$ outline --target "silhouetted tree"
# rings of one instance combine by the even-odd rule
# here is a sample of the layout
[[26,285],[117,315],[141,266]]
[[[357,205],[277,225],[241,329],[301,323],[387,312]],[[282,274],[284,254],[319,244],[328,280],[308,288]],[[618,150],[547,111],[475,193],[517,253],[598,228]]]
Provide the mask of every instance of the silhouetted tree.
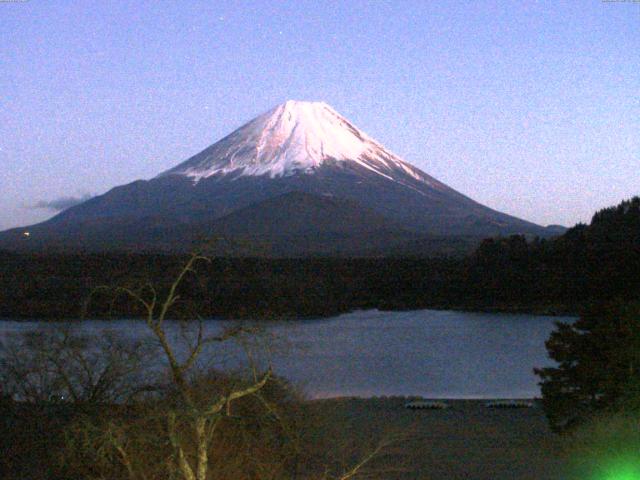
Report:
[[583,422],[596,414],[612,411],[635,409],[640,406],[640,302],[629,302],[615,301],[591,307],[574,323],[557,323],[557,328],[546,343],[549,356],[559,363],[557,367],[535,369],[536,374],[540,376],[544,408],[553,430],[561,431]]

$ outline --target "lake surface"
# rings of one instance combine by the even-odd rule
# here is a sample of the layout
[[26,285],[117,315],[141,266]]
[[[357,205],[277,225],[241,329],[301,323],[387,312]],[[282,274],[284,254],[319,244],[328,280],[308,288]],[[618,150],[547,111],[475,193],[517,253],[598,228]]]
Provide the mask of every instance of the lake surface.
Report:
[[[544,343],[557,321],[574,321],[572,317],[550,317],[521,314],[504,314],[425,310],[401,312],[382,312],[374,310],[356,312],[325,319],[267,323],[267,331],[277,338],[275,351],[269,354],[276,374],[287,378],[304,389],[310,397],[418,395],[430,398],[522,398],[539,396],[538,378],[533,373],[532,368],[552,365],[546,354]],[[78,329],[89,332],[98,332],[105,328],[117,330],[136,338],[148,335],[145,324],[138,320],[98,321],[84,321]],[[52,328],[52,323],[3,321],[0,325],[0,335],[39,327]],[[215,358],[215,367],[240,365],[242,355],[238,348],[230,347]],[[207,319],[206,328],[209,333],[218,331],[234,322]],[[180,338],[179,327],[174,323],[167,323],[175,339]]]

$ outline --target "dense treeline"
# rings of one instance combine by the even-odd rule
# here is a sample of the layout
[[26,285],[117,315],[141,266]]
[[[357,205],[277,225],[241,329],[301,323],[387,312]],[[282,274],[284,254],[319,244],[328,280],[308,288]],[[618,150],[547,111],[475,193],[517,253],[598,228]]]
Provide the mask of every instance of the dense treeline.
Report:
[[543,406],[552,428],[557,431],[571,430],[602,413],[640,413],[640,332],[640,302],[622,302],[617,300],[592,306],[583,312],[576,322],[559,323],[546,343],[549,357],[556,361],[556,366],[535,370],[541,378]]
[[639,257],[640,231],[640,199],[635,198],[614,208],[605,209],[595,215],[590,226],[579,226],[563,238],[557,240],[553,253],[562,252],[567,255],[565,269],[571,268],[580,280],[572,292],[585,301],[579,319],[574,322],[559,322],[545,344],[550,358],[557,363],[553,366],[534,370],[540,377],[544,409],[552,429],[560,432],[582,430],[575,438],[580,444],[587,437],[586,451],[578,452],[578,456],[598,458],[606,451],[616,451],[620,455],[638,456],[632,451],[637,445],[637,434],[640,421],[640,376],[638,368],[640,361],[640,270]]
[[598,211],[594,216],[590,225],[578,224],[559,237],[549,240],[536,239],[527,243],[523,237],[515,236],[505,239],[484,241],[471,258],[464,262],[462,283],[468,296],[466,304],[472,303],[489,308],[502,305],[541,306],[571,311],[581,310],[585,305],[600,303],[614,298],[635,299],[640,291],[640,198],[636,197],[617,206]]
[[[204,316],[245,317],[322,316],[356,309],[377,308],[408,308],[429,306],[440,300],[445,304],[447,294],[442,290],[447,278],[453,276],[457,263],[449,260],[415,261],[408,259],[310,259],[306,260],[268,259],[213,259],[211,263],[198,265],[197,275],[188,279],[181,290],[180,307]],[[2,257],[2,277],[0,281],[0,317],[35,318],[79,318],[90,292],[100,285],[118,285],[139,286],[148,280],[155,284],[165,282],[165,288],[185,262],[186,257],[136,254],[82,255],[16,255],[4,253]],[[107,303],[101,295],[95,295],[87,313],[92,316],[117,315],[131,315],[130,305],[123,303]]]
[[[485,240],[471,256],[463,259],[434,258],[306,259],[213,259],[211,263],[198,268],[198,275],[184,285],[181,294],[182,313],[195,311],[204,316],[246,317],[319,316],[359,309],[465,308],[469,309],[548,312],[552,313],[577,312],[587,304],[614,298],[635,298],[640,288],[640,198],[636,198],[597,212],[590,225],[578,224],[556,239],[526,239],[522,236]],[[92,289],[100,285],[139,285],[147,279],[167,283],[184,262],[185,256],[138,254],[18,254],[0,251],[0,318],[78,318]],[[125,302],[108,303],[97,296],[87,313],[92,316],[136,314]]]

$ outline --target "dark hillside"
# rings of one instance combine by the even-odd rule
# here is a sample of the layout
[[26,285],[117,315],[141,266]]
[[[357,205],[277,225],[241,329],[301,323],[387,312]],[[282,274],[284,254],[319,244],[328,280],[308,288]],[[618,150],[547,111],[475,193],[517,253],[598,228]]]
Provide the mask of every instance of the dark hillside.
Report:
[[[590,225],[577,225],[555,239],[526,239],[523,235],[486,240],[467,258],[382,257],[378,258],[215,258],[210,265],[200,265],[197,274],[183,286],[181,311],[188,316],[196,312],[204,316],[273,318],[278,317],[324,316],[359,309],[404,309],[437,308],[555,313],[575,313],[591,303],[614,298],[637,298],[640,291],[640,197],[597,212]],[[88,254],[19,254],[0,251],[0,318],[77,318],[88,295],[98,285],[139,285],[148,281],[166,287],[187,257],[172,255],[120,253]],[[97,300],[89,314],[95,316],[136,314],[127,304],[108,305]]]

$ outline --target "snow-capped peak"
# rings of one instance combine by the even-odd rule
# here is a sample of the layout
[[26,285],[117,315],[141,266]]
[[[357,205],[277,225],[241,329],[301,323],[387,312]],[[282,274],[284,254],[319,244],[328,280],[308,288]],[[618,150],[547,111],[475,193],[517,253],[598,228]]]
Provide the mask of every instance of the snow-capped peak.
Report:
[[403,161],[349,122],[326,103],[289,100],[249,122],[207,149],[161,175],[177,174],[189,176],[196,181],[216,175],[253,176],[267,175],[272,178],[292,175],[296,173],[311,173],[328,160],[337,162],[352,161],[382,176],[392,179],[394,171],[401,170],[404,174],[426,183],[432,183],[432,179],[416,168]]

